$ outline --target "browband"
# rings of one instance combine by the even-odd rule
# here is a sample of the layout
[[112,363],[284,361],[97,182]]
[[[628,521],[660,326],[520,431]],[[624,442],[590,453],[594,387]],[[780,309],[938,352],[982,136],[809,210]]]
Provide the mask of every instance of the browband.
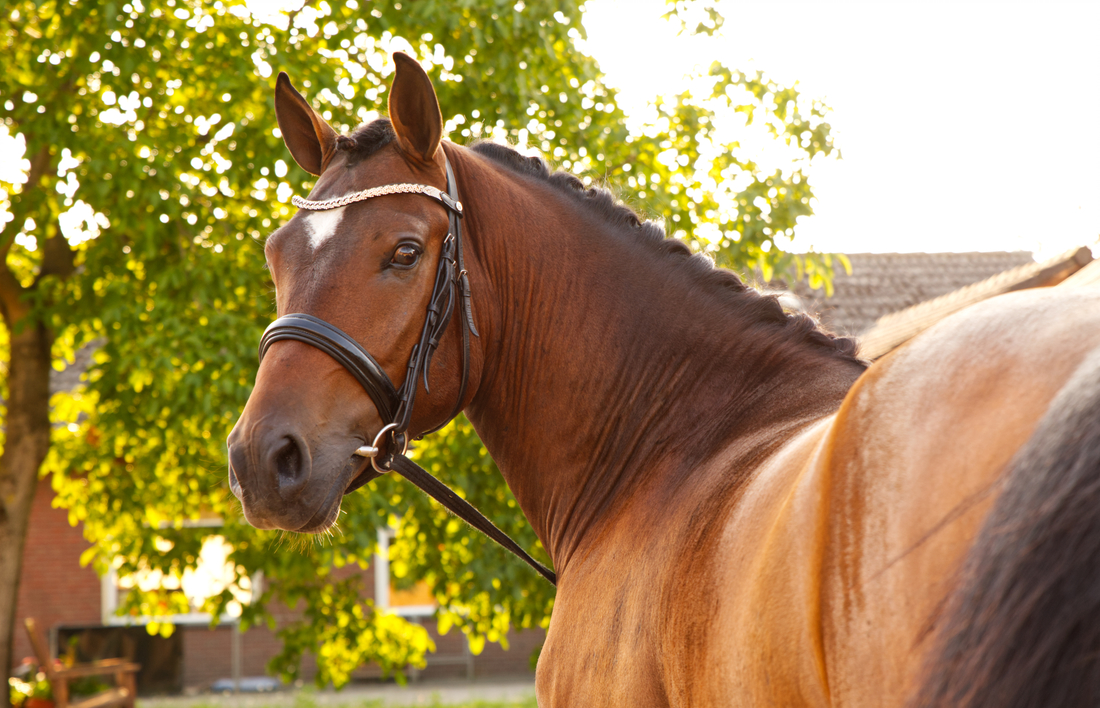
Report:
[[291,200],[293,205],[299,208],[314,211],[337,209],[353,203],[381,196],[397,194],[420,194],[437,200],[447,208],[461,216],[462,212],[462,204],[434,186],[410,183],[401,183],[370,188],[338,197],[325,200],[314,201],[295,195]]

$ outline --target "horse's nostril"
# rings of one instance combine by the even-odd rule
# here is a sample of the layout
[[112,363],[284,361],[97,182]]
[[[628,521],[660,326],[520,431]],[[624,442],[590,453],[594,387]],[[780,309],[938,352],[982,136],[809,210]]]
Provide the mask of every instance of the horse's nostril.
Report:
[[239,474],[246,473],[247,457],[241,445],[230,443],[228,447],[228,465],[229,485],[232,492],[238,499],[243,499],[243,492]]
[[273,455],[277,481],[281,493],[285,495],[299,493],[310,475],[310,463],[308,453],[296,437],[288,436],[283,438],[282,443]]
[[232,492],[239,500],[241,498],[242,494],[241,486],[232,463],[231,458],[228,465],[229,485]]

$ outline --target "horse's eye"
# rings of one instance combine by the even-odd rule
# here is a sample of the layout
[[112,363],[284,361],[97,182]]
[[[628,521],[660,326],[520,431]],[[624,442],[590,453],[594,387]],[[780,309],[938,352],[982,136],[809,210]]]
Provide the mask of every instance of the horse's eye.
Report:
[[421,254],[421,248],[415,244],[405,243],[398,246],[394,253],[391,262],[396,265],[406,267],[410,267],[416,264]]

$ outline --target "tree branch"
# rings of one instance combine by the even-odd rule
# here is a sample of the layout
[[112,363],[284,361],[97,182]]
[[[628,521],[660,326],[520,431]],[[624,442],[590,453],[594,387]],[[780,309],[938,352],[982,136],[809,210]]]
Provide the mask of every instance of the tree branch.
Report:
[[27,202],[25,197],[29,191],[35,189],[50,167],[52,162],[48,143],[42,146],[32,158],[28,178],[21,191],[18,204],[12,204],[11,212],[15,218],[12,223],[12,235],[0,245],[0,310],[10,328],[29,314],[30,309],[23,297],[27,291],[20,283],[7,265],[6,258],[14,242],[14,235],[21,230],[29,209],[18,208]]
[[39,274],[35,280],[35,285],[44,278],[51,275],[57,276],[62,280],[66,279],[75,271],[75,252],[69,245],[61,230],[59,221],[55,226],[54,234],[45,240],[43,246],[43,258]]
[[28,178],[24,190],[37,186],[42,177],[51,165],[49,146],[48,144],[42,146],[38,152],[31,160],[31,166],[28,174]]
[[26,290],[19,282],[5,263],[0,262],[0,312],[3,316],[9,328],[9,333],[14,326],[28,314],[30,309],[28,305],[23,299]]

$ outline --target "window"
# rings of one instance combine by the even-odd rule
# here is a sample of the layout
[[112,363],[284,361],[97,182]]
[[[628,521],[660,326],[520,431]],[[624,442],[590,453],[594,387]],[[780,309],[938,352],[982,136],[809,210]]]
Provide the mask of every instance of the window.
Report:
[[399,590],[394,587],[393,579],[390,574],[389,555],[390,542],[395,534],[395,530],[386,528],[378,530],[378,552],[375,557],[374,570],[375,592],[375,606],[378,610],[392,612],[402,617],[413,618],[430,616],[435,612],[436,604],[428,586],[424,581],[418,581],[411,589]]
[[233,585],[234,573],[228,558],[231,549],[222,536],[211,536],[204,541],[197,568],[185,571],[182,578],[165,576],[158,570],[143,571],[120,578],[113,567],[101,580],[101,613],[103,624],[117,626],[146,624],[153,618],[121,616],[115,614],[127,592],[134,587],[149,590],[161,587],[171,590],[182,590],[189,600],[191,612],[156,619],[174,624],[210,624],[211,614],[199,611],[205,599],[221,592],[228,586],[235,599],[229,606],[227,614],[219,618],[220,623],[235,623],[241,612],[241,606],[250,603],[262,593],[262,575],[258,573],[251,578],[245,578],[239,586]]

